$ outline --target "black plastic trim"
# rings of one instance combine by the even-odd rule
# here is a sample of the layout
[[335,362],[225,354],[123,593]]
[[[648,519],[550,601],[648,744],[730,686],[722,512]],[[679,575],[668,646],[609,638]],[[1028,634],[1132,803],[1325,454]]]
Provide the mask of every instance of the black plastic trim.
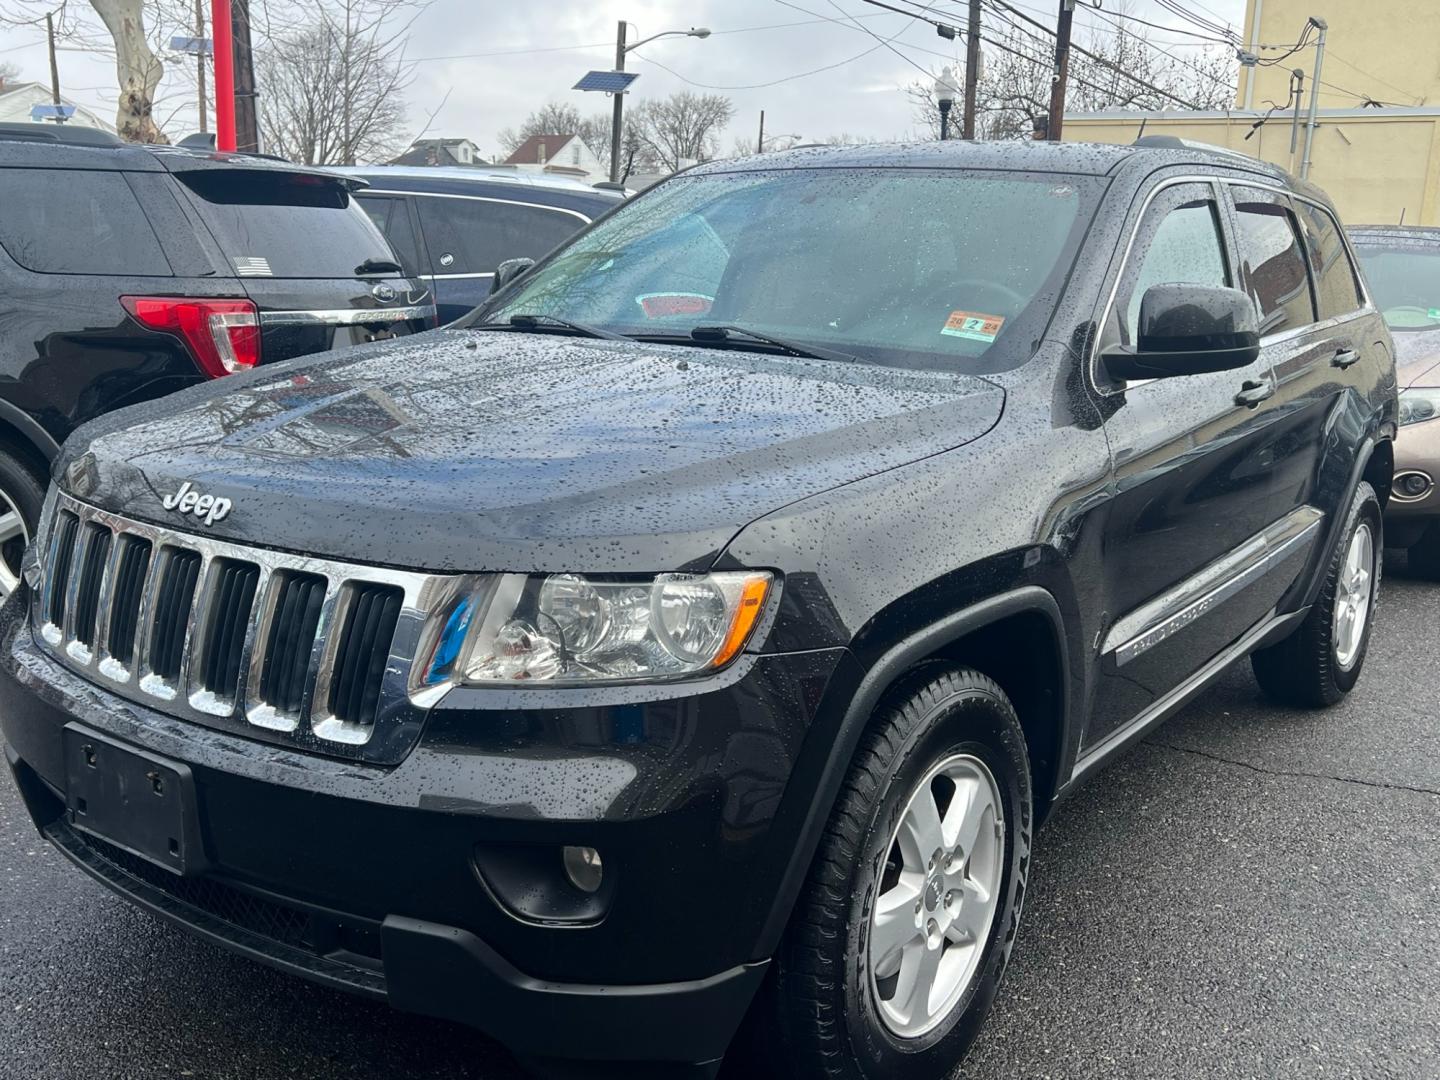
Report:
[[869,668],[852,697],[844,715],[795,846],[795,854],[777,890],[757,945],[757,955],[770,955],[778,947],[858,743],[881,697],[903,674],[921,660],[949,644],[992,623],[1017,614],[1039,612],[1050,620],[1059,648],[1062,694],[1058,697],[1061,711],[1058,776],[1069,766],[1069,706],[1070,666],[1061,611],[1052,593],[1033,584],[993,596],[954,613],[896,643]]

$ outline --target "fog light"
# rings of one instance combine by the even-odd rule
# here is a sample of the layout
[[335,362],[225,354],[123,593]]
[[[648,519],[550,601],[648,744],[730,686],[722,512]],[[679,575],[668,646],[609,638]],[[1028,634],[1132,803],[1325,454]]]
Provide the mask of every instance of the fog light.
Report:
[[1411,472],[1403,474],[1396,478],[1395,483],[1401,495],[1407,498],[1418,498],[1424,496],[1430,489],[1432,485],[1431,479],[1423,473],[1415,472]]
[[583,892],[592,894],[598,891],[602,885],[603,869],[601,857],[596,849],[586,846],[565,846],[562,850],[562,862],[567,877],[571,884]]

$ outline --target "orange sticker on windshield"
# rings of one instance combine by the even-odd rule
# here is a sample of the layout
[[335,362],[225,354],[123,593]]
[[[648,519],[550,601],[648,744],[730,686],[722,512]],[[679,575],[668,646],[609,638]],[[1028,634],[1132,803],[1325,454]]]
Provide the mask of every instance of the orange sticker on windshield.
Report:
[[948,336],[952,336],[989,343],[995,340],[1005,320],[1005,317],[967,311],[955,310],[950,315],[941,333]]

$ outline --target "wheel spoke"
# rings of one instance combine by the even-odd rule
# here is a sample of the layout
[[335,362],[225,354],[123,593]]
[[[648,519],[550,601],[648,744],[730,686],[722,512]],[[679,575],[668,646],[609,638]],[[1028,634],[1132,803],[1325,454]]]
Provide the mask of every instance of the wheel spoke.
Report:
[[898,839],[907,869],[924,872],[932,856],[943,847],[943,835],[938,807],[932,794],[928,788],[918,793],[907,808],[899,830]]
[[930,1001],[944,947],[931,948],[923,940],[918,942],[906,951],[906,957],[901,967],[900,980],[896,993],[895,1003],[911,1024],[922,1023],[930,1018]]
[[991,817],[989,812],[991,808],[988,797],[982,793],[977,784],[975,793],[968,805],[963,819],[957,831],[955,842],[963,858],[967,858],[974,852],[984,828]]
[[920,939],[920,931],[916,925],[915,905],[920,897],[923,879],[919,874],[902,872],[901,881],[877,899],[871,938],[869,945],[871,962],[879,978],[889,977],[899,965],[900,954],[905,945]]
[[0,544],[19,537],[23,538],[25,533],[24,523],[19,514],[12,510],[0,515]]

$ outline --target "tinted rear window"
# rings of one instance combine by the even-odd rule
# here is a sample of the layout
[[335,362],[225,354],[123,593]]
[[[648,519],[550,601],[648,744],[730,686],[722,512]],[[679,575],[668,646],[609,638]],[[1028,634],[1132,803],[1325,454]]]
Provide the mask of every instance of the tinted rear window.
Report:
[[284,278],[335,278],[355,276],[356,268],[368,259],[394,260],[394,255],[386,240],[343,185],[311,177],[257,170],[219,169],[183,173],[177,177],[195,197],[195,203],[235,271],[243,276],[264,276]]
[[127,276],[169,276],[173,273],[159,242],[123,173],[110,171],[64,171],[16,168],[0,170],[0,245],[21,266],[40,273]]
[[521,257],[540,258],[585,225],[585,221],[571,213],[546,207],[470,198],[453,198],[421,195],[417,197],[423,231],[438,274],[491,273],[504,260]]

